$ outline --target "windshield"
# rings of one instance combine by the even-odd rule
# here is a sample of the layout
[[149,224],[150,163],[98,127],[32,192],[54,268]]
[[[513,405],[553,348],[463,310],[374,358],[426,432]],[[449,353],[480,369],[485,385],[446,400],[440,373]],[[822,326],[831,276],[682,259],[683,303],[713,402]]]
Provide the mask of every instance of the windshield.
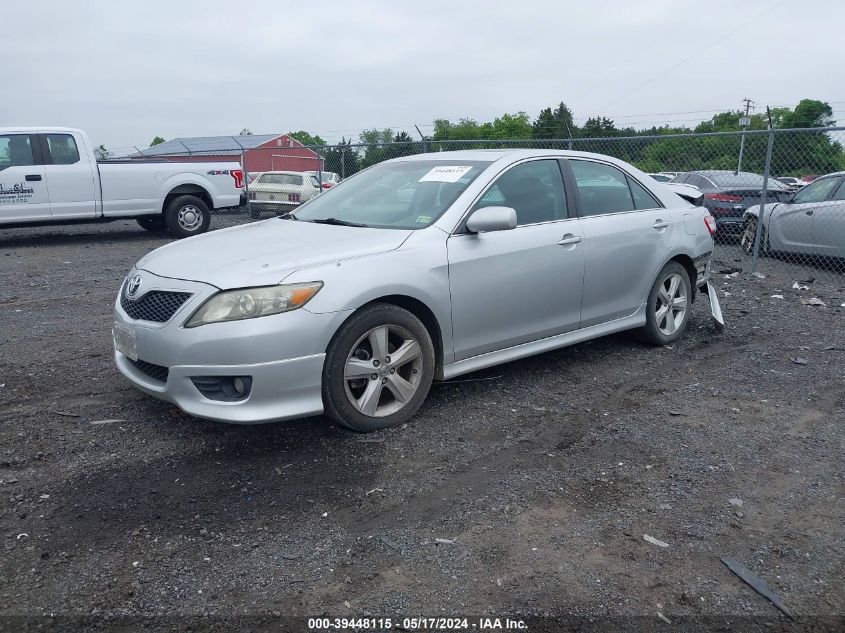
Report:
[[[748,172],[740,172],[737,174],[732,173],[720,174],[704,174],[720,187],[758,187],[762,188],[763,182],[763,176]],[[766,188],[774,190],[786,190],[785,186],[774,178],[770,177]]]
[[300,207],[295,214],[295,219],[308,221],[335,220],[378,228],[411,229],[424,228],[435,222],[474,179],[491,163],[486,161],[473,161],[459,160],[445,161],[434,159],[382,163],[343,181]]

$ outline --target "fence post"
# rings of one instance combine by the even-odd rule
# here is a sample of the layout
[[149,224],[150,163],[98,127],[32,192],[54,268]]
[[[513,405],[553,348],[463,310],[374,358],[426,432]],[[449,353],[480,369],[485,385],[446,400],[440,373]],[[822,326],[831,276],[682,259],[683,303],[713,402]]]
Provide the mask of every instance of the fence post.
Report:
[[767,188],[771,170],[774,136],[774,130],[772,125],[769,107],[767,105],[767,114],[769,122],[769,128],[766,158],[763,176],[763,180],[760,204],[754,242],[751,269],[752,273],[756,271],[764,219],[764,209],[767,198]]
[[345,179],[345,167],[346,147],[342,145],[341,150],[341,179]]

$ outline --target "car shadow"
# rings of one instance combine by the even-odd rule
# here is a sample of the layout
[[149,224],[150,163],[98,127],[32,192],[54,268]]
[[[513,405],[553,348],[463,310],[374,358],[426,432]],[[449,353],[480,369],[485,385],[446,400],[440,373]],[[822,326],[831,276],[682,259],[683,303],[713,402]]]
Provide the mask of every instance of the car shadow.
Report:
[[[160,242],[171,241],[166,234],[156,234],[148,232],[142,229],[122,228],[115,230],[75,229],[71,232],[65,227],[50,227],[50,231],[39,228],[36,232],[29,229],[11,229],[0,232],[0,248],[40,247],[49,246],[70,246],[82,244],[100,244],[112,242]],[[87,227],[96,225],[84,225]]]

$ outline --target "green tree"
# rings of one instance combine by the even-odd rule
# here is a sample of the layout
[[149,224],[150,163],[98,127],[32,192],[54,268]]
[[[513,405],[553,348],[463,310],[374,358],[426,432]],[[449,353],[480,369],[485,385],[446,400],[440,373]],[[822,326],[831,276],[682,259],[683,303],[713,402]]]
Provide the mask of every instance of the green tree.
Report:
[[597,137],[609,137],[618,135],[618,131],[613,120],[603,117],[589,117],[581,129],[581,136],[586,138]]
[[391,158],[390,151],[390,144],[392,143],[394,135],[392,130],[388,128],[382,129],[374,129],[363,130],[360,134],[359,139],[361,144],[366,145],[364,149],[364,154],[361,160],[361,168],[365,168]]
[[252,131],[248,128],[244,128],[240,131],[239,136],[248,136],[253,135]]
[[336,145],[328,147],[324,153],[324,170],[336,173],[343,177],[347,177],[355,173],[361,169],[360,162],[360,157],[356,148],[352,147],[350,140],[344,138]]
[[94,151],[96,160],[107,160],[110,156],[110,151],[101,143]]
[[300,130],[300,131],[287,133],[289,137],[294,139],[307,146],[322,146],[327,144],[319,135],[312,135],[306,131]]
[[165,143],[165,139],[159,136],[155,136],[151,143],[150,142],[150,147]]
[[549,107],[542,110],[532,125],[532,130],[534,138],[543,139],[560,139],[571,138],[577,135],[577,127],[574,122],[572,111],[566,106],[564,102],[561,102],[558,107],[553,110]]

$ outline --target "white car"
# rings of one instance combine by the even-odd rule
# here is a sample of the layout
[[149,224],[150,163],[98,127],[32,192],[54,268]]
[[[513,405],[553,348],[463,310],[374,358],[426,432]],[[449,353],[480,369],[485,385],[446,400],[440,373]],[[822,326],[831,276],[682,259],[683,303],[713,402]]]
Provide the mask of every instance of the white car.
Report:
[[339,183],[340,182],[340,178],[337,173],[325,171],[311,171],[306,173],[308,173],[316,177],[322,184],[322,189],[327,189]]
[[151,231],[168,230],[178,238],[204,233],[209,228],[212,210],[237,207],[245,202],[243,170],[237,162],[179,162],[143,159],[129,159],[98,162],[88,136],[80,130],[67,128],[0,128],[0,227],[97,222],[135,218],[144,229]]
[[263,172],[249,187],[248,197],[251,217],[256,218],[260,217],[261,213],[269,211],[275,214],[287,212],[312,198],[321,192],[320,184],[316,177],[310,172],[280,171]]

